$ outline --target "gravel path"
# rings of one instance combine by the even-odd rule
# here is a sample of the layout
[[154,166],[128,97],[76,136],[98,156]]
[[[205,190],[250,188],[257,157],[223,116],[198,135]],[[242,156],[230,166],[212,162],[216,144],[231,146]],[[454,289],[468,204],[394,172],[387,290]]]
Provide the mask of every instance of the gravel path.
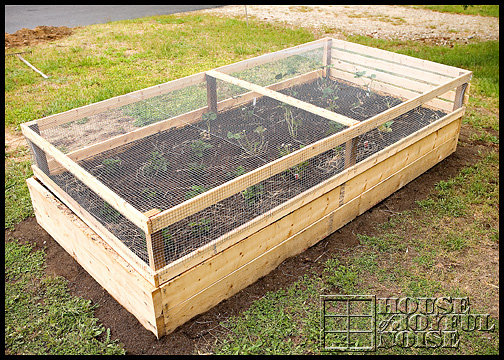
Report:
[[[318,38],[327,36],[344,39],[344,35],[362,35],[389,40],[393,39],[421,41],[441,45],[452,44],[456,42],[465,43],[473,40],[499,40],[499,18],[447,13],[393,5],[338,5],[292,6],[282,5],[247,5],[248,16],[257,20],[267,22],[279,22],[294,26],[301,26],[313,29]],[[245,18],[245,5],[230,5],[213,9],[203,10],[200,12],[224,16]]]

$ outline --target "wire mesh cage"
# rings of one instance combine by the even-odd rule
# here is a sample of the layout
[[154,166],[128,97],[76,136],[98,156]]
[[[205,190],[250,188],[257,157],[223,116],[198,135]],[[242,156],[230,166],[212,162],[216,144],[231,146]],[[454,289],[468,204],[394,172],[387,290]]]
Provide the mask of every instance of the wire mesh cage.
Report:
[[198,74],[182,79],[32,122],[23,129],[32,147],[37,171],[96,221],[103,231],[125,246],[130,257],[156,271],[166,271],[172,266],[205,253],[211,256],[219,244],[233,243],[246,236],[264,219],[275,215],[328,180],[436,122],[461,106],[470,72],[418,60],[405,64],[403,56],[331,39],[326,39]]

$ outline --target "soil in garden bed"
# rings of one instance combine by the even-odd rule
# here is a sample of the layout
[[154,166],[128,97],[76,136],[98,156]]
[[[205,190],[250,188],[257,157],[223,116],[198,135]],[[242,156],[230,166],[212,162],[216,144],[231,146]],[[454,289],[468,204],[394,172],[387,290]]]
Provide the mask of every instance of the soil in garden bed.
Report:
[[[263,96],[253,102],[220,112],[214,116],[207,114],[200,122],[180,128],[173,128],[101,154],[79,164],[132,205],[143,212],[153,209],[165,210],[181,203],[209,189],[220,185],[301,148],[345,129],[342,125]],[[344,169],[345,147],[340,146],[315,157],[171,225],[163,231],[167,264],[177,259],[276,207],[340,172]],[[357,120],[363,121],[400,103],[401,99],[377,93],[348,83],[331,79],[318,79],[281,91],[286,94]],[[112,232],[146,261],[145,238],[141,231],[67,172],[53,177],[69,194],[94,215]],[[424,107],[420,107],[360,136],[357,146],[357,163],[442,117],[445,113]]]

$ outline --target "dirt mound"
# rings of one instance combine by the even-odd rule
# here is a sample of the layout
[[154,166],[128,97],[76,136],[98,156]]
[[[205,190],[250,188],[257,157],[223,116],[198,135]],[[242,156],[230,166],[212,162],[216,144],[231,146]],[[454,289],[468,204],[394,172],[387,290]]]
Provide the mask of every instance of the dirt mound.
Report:
[[46,42],[62,38],[71,35],[73,32],[72,28],[69,28],[65,26],[58,27],[50,26],[37,26],[34,30],[23,28],[17,31],[13,34],[5,33],[5,49],[16,47],[28,46],[36,44],[43,42]]

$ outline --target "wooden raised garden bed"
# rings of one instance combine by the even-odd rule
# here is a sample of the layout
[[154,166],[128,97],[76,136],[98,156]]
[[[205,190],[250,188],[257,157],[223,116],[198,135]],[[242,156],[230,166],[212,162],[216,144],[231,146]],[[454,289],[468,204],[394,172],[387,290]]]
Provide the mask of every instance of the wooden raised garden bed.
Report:
[[34,177],[28,180],[37,220],[85,269],[147,328],[159,337],[170,332],[194,316],[207,310],[268,273],[287,258],[303,251],[364,212],[455,151],[469,82],[473,73],[469,71],[334,39],[326,38],[187,77],[23,124],[21,129],[32,147]]

